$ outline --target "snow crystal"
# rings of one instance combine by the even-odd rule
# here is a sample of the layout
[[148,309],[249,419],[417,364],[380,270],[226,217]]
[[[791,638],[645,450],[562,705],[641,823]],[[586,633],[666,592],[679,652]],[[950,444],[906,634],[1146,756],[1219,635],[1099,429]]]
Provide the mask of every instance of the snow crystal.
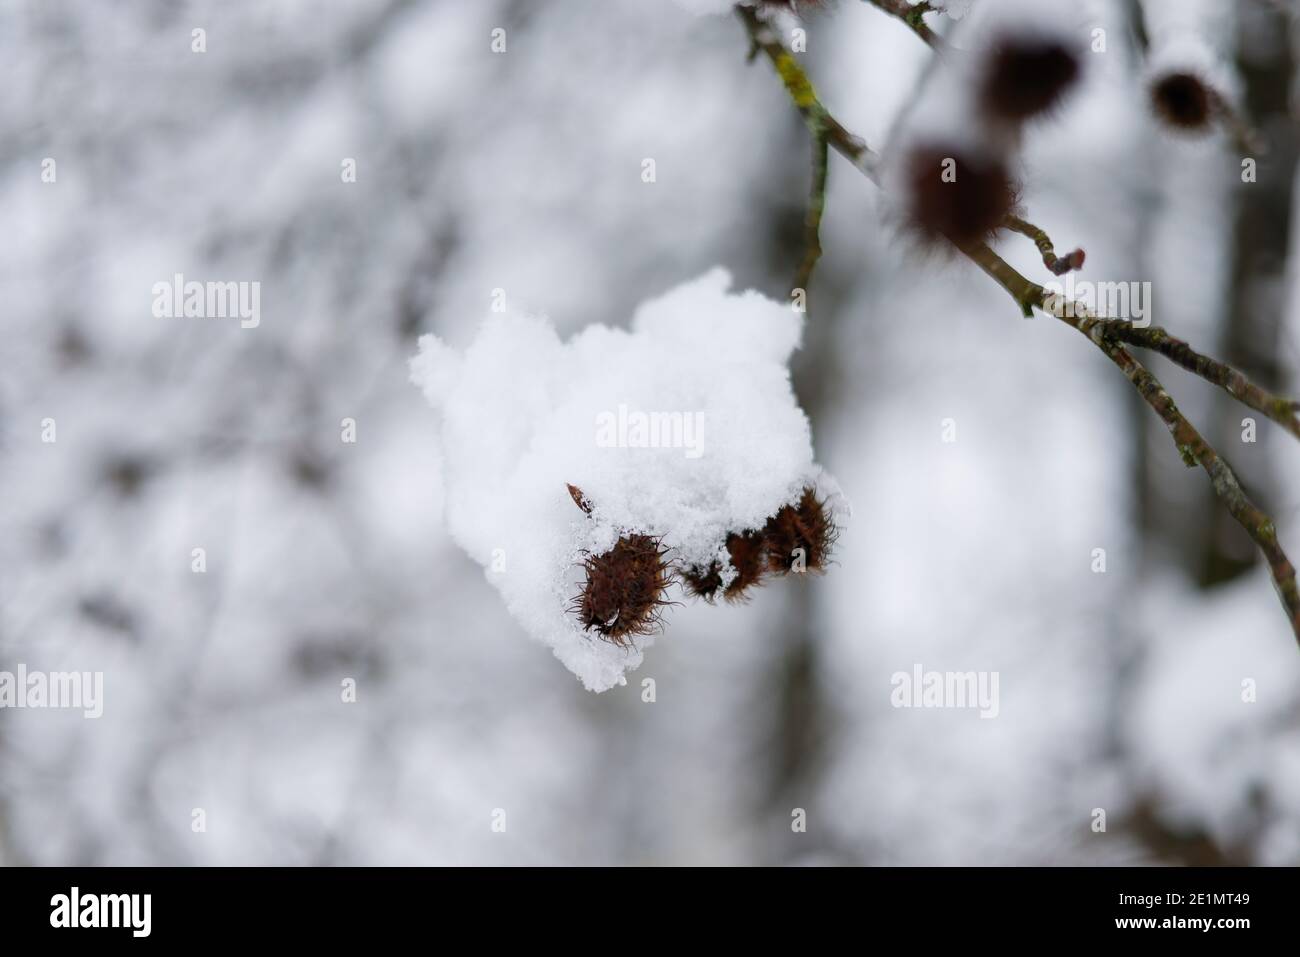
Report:
[[[549,319],[506,312],[488,316],[463,354],[432,335],[422,337],[411,375],[440,414],[447,525],[455,541],[484,568],[514,617],[595,692],[625,683],[624,670],[637,667],[650,638],[624,650],[583,631],[568,606],[581,587],[583,555],[604,552],[627,532],[661,536],[673,559],[700,565],[722,555],[727,532],[757,527],[811,483],[835,489],[814,463],[809,426],[793,395],[786,363],[801,338],[802,316],[791,307],[752,292],[730,293],[731,275],[720,267],[637,308],[630,331],[594,324],[563,343]],[[567,484],[579,487],[592,508],[590,516],[574,505]]]

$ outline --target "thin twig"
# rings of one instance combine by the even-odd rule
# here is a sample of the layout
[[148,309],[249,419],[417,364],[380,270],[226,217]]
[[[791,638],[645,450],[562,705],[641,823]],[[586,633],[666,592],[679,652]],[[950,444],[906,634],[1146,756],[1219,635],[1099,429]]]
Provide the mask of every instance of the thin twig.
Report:
[[1026,278],[984,244],[962,250],[1009,293],[1027,316],[1035,309],[1064,320],[1092,338],[1094,327],[1101,327],[1102,332],[1108,339],[1157,352],[1186,370],[1219,387],[1246,406],[1259,412],[1300,439],[1300,401],[1276,394],[1253,383],[1237,368],[1194,350],[1188,343],[1158,326],[1140,327],[1130,321],[1098,316],[1082,303],[1066,301]]
[[[1225,388],[1235,397],[1275,419],[1271,411],[1280,413],[1282,400],[1251,384],[1237,370],[1197,353],[1165,333],[1163,339],[1122,321],[1099,318],[1078,303],[1071,309],[1061,309],[1055,295],[1024,277],[984,243],[959,248],[1012,296],[1027,317],[1040,308],[1084,334],[1119,367],[1145,400],[1166,424],[1181,455],[1190,466],[1200,465],[1209,476],[1215,492],[1231,514],[1256,543],[1267,562],[1275,586],[1296,637],[1300,642],[1300,596],[1294,567],[1279,544],[1273,520],[1249,500],[1229,466],[1185,418],[1160,382],[1125,349],[1125,336],[1145,339],[1132,343],[1158,350],[1191,371]],[[797,108],[807,118],[816,117],[828,143],[876,182],[874,155],[865,143],[836,122],[819,100],[802,69],[757,14],[746,6],[735,8],[755,47],[765,52],[781,76]],[[1287,404],[1294,419],[1295,404]],[[879,5],[886,0],[871,0]]]
[[812,180],[808,207],[805,218],[805,254],[794,280],[793,289],[803,289],[807,293],[814,269],[821,255],[820,228],[825,206],[828,169],[828,142],[824,130],[818,130],[812,137],[813,156],[812,169]]
[[1045,265],[1054,275],[1062,275],[1082,267],[1084,260],[1084,253],[1082,249],[1076,249],[1062,257],[1057,256],[1051,239],[1043,229],[1017,216],[1009,215],[1005,219],[1003,224],[1006,228],[1032,239],[1042,256]]
[[1161,327],[1138,327],[1126,320],[1094,318],[1094,322],[1104,325],[1107,336],[1121,342],[1158,352],[1181,367],[1218,386],[1234,398],[1279,424],[1294,436],[1300,439],[1300,402],[1275,394],[1251,382],[1242,372],[1227,364],[1198,352],[1186,342],[1173,336]]
[[[1265,558],[1277,593],[1289,617],[1292,630],[1300,641],[1300,598],[1295,569],[1279,543],[1274,521],[1253,503],[1245,493],[1228,463],[1216,453],[1178,409],[1174,401],[1157,380],[1120,342],[1106,334],[1106,324],[1098,321],[1086,335],[1124,372],[1147,403],[1166,424],[1180,453],[1189,466],[1199,464],[1209,477],[1215,492],[1232,516],[1254,541]],[[1070,323],[1083,332],[1082,324]]]
[[[1031,303],[1085,335],[1117,365],[1170,430],[1174,443],[1188,466],[1200,465],[1210,478],[1215,493],[1265,556],[1276,591],[1285,608],[1296,639],[1300,643],[1300,598],[1295,569],[1279,542],[1273,520],[1253,503],[1245,493],[1228,463],[1210,446],[1183,415],[1156,377],[1137,361],[1124,346],[1124,336],[1154,331],[1134,328],[1130,322],[1097,317],[1083,305],[1075,302],[1070,309],[1061,308],[1059,298],[1028,280],[983,244],[965,251],[1023,307]],[[1249,383],[1239,371],[1204,356],[1160,330],[1154,330],[1182,348],[1161,348],[1159,335],[1138,344],[1151,347],[1213,382],[1221,375],[1234,386],[1219,383],[1236,398],[1276,419],[1269,406],[1289,405],[1292,422],[1284,424],[1294,432],[1295,404],[1278,398]]]
[[1020,308],[1025,318],[1033,318],[1035,309],[1042,307],[1048,290],[1023,276],[985,244],[978,243],[961,248],[961,252],[973,261],[1010,294]]
[[1158,326],[1140,327],[1128,320],[1100,317],[1082,303],[1068,302],[1027,279],[983,244],[962,250],[1010,294],[1028,317],[1034,308],[1064,320],[1092,337],[1094,327],[1101,327],[1106,338],[1156,352],[1208,382],[1218,386],[1234,398],[1280,425],[1300,439],[1300,402],[1274,393],[1253,383],[1237,368],[1194,350],[1188,343]]
[[[1300,598],[1295,569],[1279,542],[1274,521],[1253,503],[1245,493],[1228,463],[1210,446],[1183,415],[1156,377],[1137,361],[1124,345],[1126,335],[1153,333],[1152,329],[1136,329],[1128,322],[1097,317],[1078,302],[1070,309],[1061,308],[1056,296],[1028,280],[983,244],[963,251],[1001,285],[1024,310],[1029,303],[1083,333],[1117,365],[1170,430],[1174,443],[1188,466],[1200,465],[1210,478],[1215,493],[1232,516],[1258,546],[1267,563],[1276,590],[1285,609],[1296,639],[1300,643]],[[1154,336],[1138,335],[1133,343],[1153,348],[1201,376],[1222,385],[1233,396],[1275,419],[1274,410],[1287,403],[1292,421],[1282,423],[1295,432],[1295,406],[1252,385],[1239,371],[1198,353],[1159,329]]]
[[795,57],[784,46],[772,30],[753,8],[741,4],[734,9],[745,25],[751,41],[750,60],[762,51],[769,58],[781,79],[791,100],[805,120],[814,135],[823,135],[830,144],[856,167],[875,182],[877,177],[876,168],[878,157],[860,138],[852,134],[830,115],[820,101],[809,78]]

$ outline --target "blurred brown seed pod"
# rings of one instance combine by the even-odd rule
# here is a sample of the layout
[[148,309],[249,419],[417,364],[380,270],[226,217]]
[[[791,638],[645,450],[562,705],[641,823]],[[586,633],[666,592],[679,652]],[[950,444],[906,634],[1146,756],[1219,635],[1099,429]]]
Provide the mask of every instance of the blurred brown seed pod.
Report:
[[936,241],[942,236],[961,247],[990,239],[1017,202],[1017,190],[1005,163],[998,157],[944,143],[924,143],[913,147],[905,157],[905,184],[907,196],[907,219],[911,228],[925,241]]
[[995,40],[985,62],[983,78],[979,90],[980,108],[988,115],[1014,123],[1020,123],[1049,112],[1057,106],[1081,75],[1081,63],[1078,53],[1064,41],[1054,36],[1026,33],[1005,35]]
[[1194,72],[1170,72],[1155,77],[1150,84],[1150,97],[1153,108],[1161,121],[1182,132],[1201,133],[1209,130],[1214,111],[1216,96],[1211,86]]

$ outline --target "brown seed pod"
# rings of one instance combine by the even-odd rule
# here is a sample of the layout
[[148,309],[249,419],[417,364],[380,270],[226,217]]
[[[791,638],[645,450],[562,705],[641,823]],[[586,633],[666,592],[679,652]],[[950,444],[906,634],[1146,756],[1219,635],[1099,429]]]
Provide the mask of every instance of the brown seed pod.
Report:
[[1081,63],[1077,53],[1064,42],[1053,37],[1028,34],[1006,35],[995,41],[987,59],[985,74],[979,92],[980,105],[984,112],[992,116],[1015,123],[1020,123],[1054,109],[1077,80],[1081,71]]
[[1013,211],[1017,202],[1017,190],[1004,162],[995,156],[984,155],[952,144],[929,143],[916,146],[905,157],[908,223],[924,240],[935,241],[944,236],[960,247],[990,239],[1007,215]]
[[735,578],[723,589],[720,563],[715,560],[706,569],[693,568],[682,571],[682,580],[687,591],[710,602],[714,600],[719,589],[723,590],[724,598],[731,602],[743,601],[748,598],[748,590],[762,583],[766,563],[764,536],[759,532],[729,533],[726,542],[730,563],[735,572]]
[[813,488],[809,487],[804,489],[798,504],[785,506],[767,522],[763,534],[766,550],[768,568],[772,573],[784,574],[793,571],[801,553],[803,570],[821,572],[828,563],[830,552],[838,533],[827,509],[825,500],[818,498]]
[[660,609],[671,603],[666,598],[667,587],[675,580],[665,557],[668,551],[658,539],[642,534],[622,536],[609,551],[586,558],[583,563],[586,579],[582,590],[573,600],[571,610],[579,617],[584,629],[620,647],[627,647],[633,637],[651,634],[661,624]]
[[1185,132],[1200,133],[1208,130],[1214,109],[1216,95],[1210,86],[1199,76],[1192,72],[1171,72],[1153,79],[1150,89],[1151,102],[1159,118],[1168,125]]
[[706,567],[698,566],[693,566],[683,569],[681,573],[681,578],[684,589],[693,596],[712,602],[716,596],[717,591],[722,587],[721,570],[720,563],[715,560]]
[[574,503],[584,512],[589,515],[592,513],[593,507],[586,499],[581,489],[571,484],[566,484],[566,487]]

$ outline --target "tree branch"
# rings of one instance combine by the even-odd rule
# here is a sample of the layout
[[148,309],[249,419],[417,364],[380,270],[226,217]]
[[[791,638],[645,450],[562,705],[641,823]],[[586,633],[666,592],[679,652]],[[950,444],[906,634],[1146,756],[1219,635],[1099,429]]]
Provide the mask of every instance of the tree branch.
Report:
[[876,167],[878,156],[858,137],[852,134],[833,118],[821,103],[811,82],[794,56],[784,46],[774,32],[753,8],[739,3],[735,9],[746,28],[751,42],[751,57],[760,51],[768,57],[779,75],[792,102],[804,118],[814,136],[823,135],[828,143],[874,182],[877,178]]
[[1265,558],[1278,595],[1289,617],[1293,631],[1300,641],[1300,591],[1297,586],[1295,569],[1279,543],[1273,520],[1253,503],[1245,493],[1227,462],[1221,458],[1177,408],[1172,398],[1149,371],[1144,368],[1121,343],[1108,335],[1104,323],[1096,323],[1088,333],[1078,324],[1070,323],[1090,338],[1121,370],[1134,385],[1147,403],[1166,424],[1180,453],[1189,466],[1200,465],[1209,476],[1216,494],[1236,521],[1254,541]]
[[[988,247],[982,245],[962,250],[1008,292],[1028,318],[1034,308],[1064,320],[1092,338],[1094,327],[1100,327],[1106,338],[1159,353],[1186,370],[1219,387],[1243,404],[1279,424],[1294,436],[1300,439],[1300,402],[1267,390],[1250,381],[1243,372],[1228,364],[1197,351],[1187,343],[1158,326],[1138,327],[1130,321],[1097,316],[1082,303],[1065,301],[1024,277]],[[1075,322],[1066,316],[1072,312]]]
[[812,137],[813,154],[812,175],[809,204],[805,220],[805,256],[794,279],[793,288],[802,289],[807,293],[813,272],[822,252],[820,241],[820,227],[825,205],[828,165],[828,142],[824,130],[819,130]]
[[[1126,342],[1160,352],[1183,367],[1224,388],[1231,395],[1297,433],[1296,404],[1251,384],[1239,371],[1199,353],[1160,329],[1138,329],[1129,322],[1098,317],[1079,303],[1066,310],[1060,298],[1023,276],[984,243],[958,248],[1011,295],[1027,318],[1038,308],[1082,333],[1117,365],[1167,427],[1184,461],[1190,466],[1200,465],[1209,477],[1216,494],[1262,552],[1298,643],[1300,639],[1300,596],[1294,567],[1279,544],[1273,520],[1248,498],[1232,470],[1183,415],[1162,385],[1125,347]],[[823,133],[827,142],[876,183],[876,153],[836,121],[821,103],[802,68],[753,9],[740,4],[735,8],[751,39],[754,50],[762,50],[773,63],[796,107],[806,118],[815,136]],[[1022,220],[1017,221],[1026,228],[1016,230],[1033,238],[1048,261],[1042,242],[1051,247],[1045,233]],[[900,0],[870,0],[876,5],[899,16],[891,7],[911,7]]]
[[[1300,439],[1300,402],[1275,394],[1255,384],[1236,368],[1196,351],[1186,342],[1173,336],[1160,326],[1137,327],[1130,321],[1089,316],[1087,321],[1101,325],[1107,338],[1157,352],[1181,367],[1218,386],[1238,401],[1279,424],[1294,436]],[[1083,308],[1076,303],[1076,310]]]
[[1062,257],[1057,257],[1052,241],[1046,232],[1039,227],[1019,217],[1012,215],[1006,218],[1003,224],[1006,228],[1032,239],[1041,254],[1045,265],[1054,275],[1063,275],[1068,272],[1081,268],[1085,259],[1083,249],[1076,249]]

